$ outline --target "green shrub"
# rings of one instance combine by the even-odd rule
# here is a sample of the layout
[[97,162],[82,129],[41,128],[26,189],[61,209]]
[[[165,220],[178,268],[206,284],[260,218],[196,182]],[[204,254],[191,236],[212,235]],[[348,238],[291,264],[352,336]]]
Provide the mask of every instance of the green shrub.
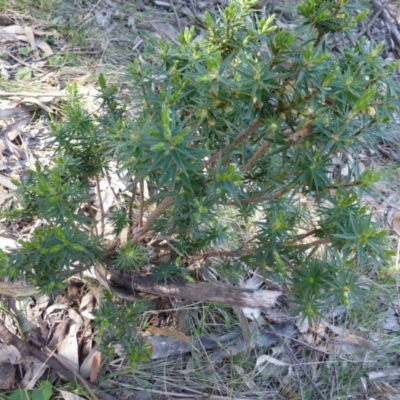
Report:
[[[186,29],[179,37],[179,46],[174,46],[161,40],[128,69],[124,83],[129,89],[129,101],[125,103],[119,98],[117,87],[108,87],[103,76],[99,78],[102,106],[96,115],[89,114],[82,105],[74,87],[65,110],[65,120],[52,126],[51,135],[56,151],[53,167],[31,171],[19,187],[24,218],[41,218],[45,223],[36,230],[31,241],[22,243],[22,248],[11,256],[8,272],[13,278],[22,275],[45,290],[58,289],[68,274],[88,268],[96,262],[103,262],[127,272],[155,263],[151,253],[146,251],[146,238],[160,236],[171,240],[169,248],[163,250],[162,259],[154,268],[155,282],[187,278],[187,267],[196,260],[220,256],[220,275],[237,280],[245,264],[282,285],[305,317],[316,318],[326,305],[349,304],[349,299],[359,291],[357,280],[365,267],[379,267],[386,259],[385,233],[373,226],[371,213],[361,200],[378,177],[371,171],[361,171],[358,152],[374,148],[377,143],[391,140],[389,133],[398,111],[400,87],[392,76],[399,64],[382,60],[380,53],[382,46],[372,47],[368,41],[353,37],[352,29],[366,14],[353,14],[346,1],[308,0],[298,7],[301,17],[292,31],[276,27],[273,15],[254,22],[251,0],[233,2],[219,15],[205,14],[206,28],[198,40],[194,28]],[[96,230],[89,190],[115,165],[132,190],[131,197],[124,193],[124,205],[101,218],[110,218],[116,236],[129,226],[129,244],[110,255],[103,240],[104,226]],[[128,308],[110,304],[114,298],[108,297],[108,303],[99,311],[98,326],[107,343],[121,339],[124,330],[132,338],[132,325],[110,326],[110,312],[115,322],[117,313]],[[150,186],[150,199],[137,205],[135,187],[145,182]],[[333,167],[345,160],[347,173],[333,174]],[[132,365],[144,355],[132,352]]]

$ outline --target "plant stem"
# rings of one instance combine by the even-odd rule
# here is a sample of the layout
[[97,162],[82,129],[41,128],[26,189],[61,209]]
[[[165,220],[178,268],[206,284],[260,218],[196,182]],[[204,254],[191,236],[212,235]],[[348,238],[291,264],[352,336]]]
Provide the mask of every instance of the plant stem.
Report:
[[[96,236],[98,236],[98,232],[97,225],[95,221],[95,213],[90,202],[91,201],[87,201],[87,203],[89,211],[90,216],[92,217],[94,229]],[[93,233],[93,232],[94,231],[90,232]]]
[[200,165],[200,169],[202,170],[206,168],[216,162],[218,158],[223,156],[231,149],[235,147],[243,142],[255,132],[257,131],[261,124],[261,120],[259,119],[251,126],[240,136],[227,146],[213,155],[210,159],[205,161]]
[[136,191],[136,184],[134,184],[131,191],[131,198],[130,198],[128,214],[129,221],[131,221],[131,226],[133,222],[133,205],[135,197]]
[[287,241],[286,244],[291,244],[300,240],[302,240],[310,236],[315,235],[318,230],[316,229],[313,230],[308,232],[304,234],[299,235]]
[[[270,188],[263,192],[255,196],[240,200],[241,205],[242,204],[247,204],[265,201],[271,200],[277,198],[291,190],[295,185],[295,183],[292,183],[287,186],[281,190],[275,193],[268,196],[264,195],[263,193],[267,192],[271,189]],[[234,200],[227,202],[228,205],[234,205],[238,203]]]
[[326,244],[331,242],[331,240],[327,238],[323,238],[325,239],[319,239],[309,243],[301,244],[294,246],[295,249],[302,250],[319,245]]
[[137,243],[145,233],[149,230],[151,225],[156,218],[173,202],[173,198],[171,197],[167,197],[163,199],[163,200],[153,211],[148,217],[146,221],[143,225],[139,232],[136,233],[132,239],[132,244]]
[[243,172],[247,172],[251,170],[251,169],[257,161],[263,154],[271,145],[271,142],[267,141],[266,140],[256,152],[250,159],[243,168]]
[[104,207],[103,205],[100,188],[100,184],[98,175],[95,176],[97,194],[98,194],[99,203],[101,218],[101,238],[104,239],[105,227],[104,221],[105,217]]
[[203,260],[212,257],[233,257],[238,258],[248,256],[250,256],[254,254],[254,250],[247,250],[245,251],[214,251],[198,255],[188,257],[188,261],[192,262],[195,261]]
[[138,222],[140,229],[143,225],[144,206],[144,182],[142,178],[140,181],[140,194],[139,192],[140,198],[140,204],[139,211]]

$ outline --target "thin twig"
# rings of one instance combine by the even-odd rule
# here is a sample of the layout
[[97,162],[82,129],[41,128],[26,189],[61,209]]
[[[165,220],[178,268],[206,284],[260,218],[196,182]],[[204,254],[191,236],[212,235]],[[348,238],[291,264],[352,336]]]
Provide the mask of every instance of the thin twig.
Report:
[[97,195],[98,195],[99,203],[101,218],[101,237],[103,240],[104,236],[105,230],[105,225],[104,221],[105,219],[105,215],[103,203],[101,195],[99,177],[98,179],[98,175],[95,176]]
[[16,61],[20,64],[25,66],[31,69],[36,70],[42,71],[43,69],[32,65],[24,61],[19,59],[19,58],[15,56],[10,52],[6,52],[8,56],[15,60]]
[[192,262],[195,261],[203,260],[212,257],[232,257],[239,258],[247,256],[250,256],[254,254],[254,250],[250,250],[242,251],[239,250],[235,251],[214,251],[198,255],[196,255],[188,257],[188,261]]
[[390,15],[386,8],[381,3],[379,0],[372,0],[373,5],[375,10],[379,10],[381,8],[383,9],[381,14],[383,19],[387,25],[394,41],[397,45],[398,46],[400,46],[400,34],[395,25],[391,20]]
[[179,17],[177,12],[173,1],[171,0],[169,0],[170,3],[174,13],[177,23],[179,30],[180,31],[182,31],[182,29]]
[[315,48],[317,47],[324,36],[325,35],[323,31],[319,32],[313,47]]
[[[276,331],[272,325],[270,325],[271,330],[281,339],[282,343],[283,346],[288,355],[291,360],[291,361],[294,366],[298,366],[302,371],[307,379],[310,383],[314,389],[313,395],[318,399],[327,399],[324,395],[316,385],[305,369],[303,365],[299,363],[295,355],[291,349],[286,343],[282,336]],[[317,392],[320,397],[319,396],[318,398],[316,394]]]
[[[271,200],[279,197],[291,190],[295,185],[295,183],[291,184],[279,191],[273,194],[269,195],[259,194],[255,196],[245,199],[240,200],[241,205],[242,204],[247,204],[265,201]],[[228,205],[233,205],[238,203],[234,200],[228,202]]]
[[376,10],[373,16],[372,16],[365,29],[364,29],[356,35],[356,37],[357,39],[364,35],[372,26],[377,18],[380,16],[384,8],[384,5],[383,5],[378,9]]

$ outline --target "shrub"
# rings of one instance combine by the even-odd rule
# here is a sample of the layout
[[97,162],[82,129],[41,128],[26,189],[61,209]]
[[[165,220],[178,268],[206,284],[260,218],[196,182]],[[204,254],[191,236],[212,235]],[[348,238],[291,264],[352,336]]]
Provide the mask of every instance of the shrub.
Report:
[[[299,6],[300,17],[293,30],[276,27],[273,15],[254,21],[251,0],[233,2],[217,15],[205,14],[203,37],[198,39],[193,27],[179,34],[179,45],[174,46],[161,40],[128,68],[124,83],[129,90],[129,101],[122,102],[117,88],[108,86],[100,75],[101,106],[97,115],[86,112],[73,86],[65,112],[65,118],[50,129],[56,156],[51,168],[44,170],[37,166],[19,186],[23,218],[41,218],[44,224],[35,230],[31,241],[22,243],[22,248],[11,255],[7,272],[12,278],[22,275],[44,290],[60,289],[66,276],[88,268],[98,261],[127,272],[156,264],[153,270],[156,282],[188,278],[187,268],[196,260],[219,257],[220,265],[212,264],[223,277],[240,277],[246,265],[281,284],[304,317],[316,318],[326,305],[345,304],[359,291],[357,280],[365,267],[379,267],[389,255],[384,242],[385,234],[374,226],[371,212],[363,204],[363,197],[378,178],[372,171],[362,171],[358,154],[361,150],[374,148],[378,142],[389,141],[399,103],[399,86],[392,76],[398,64],[380,58],[381,44],[374,48],[366,39],[353,37],[352,30],[367,13],[354,14],[346,1],[308,0]],[[100,202],[101,226],[96,228],[90,191],[115,165],[132,193],[123,193],[123,205],[106,216]],[[132,338],[132,326],[110,326],[110,318],[128,307],[117,307],[111,296],[98,314],[99,332],[111,343],[125,331]],[[108,251],[104,236],[104,218],[111,218],[115,237],[128,228],[128,243],[113,252]],[[170,247],[151,253],[146,247],[149,237],[166,239]],[[151,197],[145,201],[142,190],[147,182]],[[334,166],[346,164],[346,168],[336,174]],[[139,314],[138,310],[131,308],[132,322]],[[137,185],[141,188],[139,202],[135,198]],[[132,365],[140,358],[133,351]]]

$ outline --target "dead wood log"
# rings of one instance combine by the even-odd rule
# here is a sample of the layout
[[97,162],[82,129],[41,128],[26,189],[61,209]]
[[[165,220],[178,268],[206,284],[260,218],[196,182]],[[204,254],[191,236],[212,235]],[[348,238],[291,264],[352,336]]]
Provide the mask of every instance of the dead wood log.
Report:
[[155,282],[151,275],[145,276],[137,274],[129,276],[113,271],[108,271],[107,281],[110,287],[117,295],[122,294],[118,289],[124,289],[127,297],[123,296],[125,298],[132,301],[149,299],[149,294],[152,298],[160,296],[164,297],[181,298],[196,301],[209,302],[213,302],[231,306],[267,309],[274,305],[277,299],[282,293],[278,291],[260,290],[233,287],[209,282],[200,282],[192,283],[184,281],[180,282],[164,282],[166,283]]

